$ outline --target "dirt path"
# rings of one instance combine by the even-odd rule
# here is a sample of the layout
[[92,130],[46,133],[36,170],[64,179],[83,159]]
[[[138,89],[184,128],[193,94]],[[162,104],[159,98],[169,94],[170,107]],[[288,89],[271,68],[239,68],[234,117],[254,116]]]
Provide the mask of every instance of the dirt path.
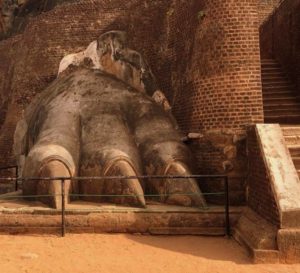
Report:
[[163,237],[123,235],[102,235],[90,234],[72,235],[68,234],[65,238],[50,236],[14,236],[0,235],[0,273],[18,273],[22,272],[35,273],[58,273],[62,272],[67,273],[102,273],[136,273],[134,272],[145,273],[151,272],[156,273],[187,273],[191,272],[204,273],[234,272],[257,273],[289,273],[300,272],[300,265],[252,265],[243,249],[234,241],[221,238],[195,237],[191,236],[173,237]]

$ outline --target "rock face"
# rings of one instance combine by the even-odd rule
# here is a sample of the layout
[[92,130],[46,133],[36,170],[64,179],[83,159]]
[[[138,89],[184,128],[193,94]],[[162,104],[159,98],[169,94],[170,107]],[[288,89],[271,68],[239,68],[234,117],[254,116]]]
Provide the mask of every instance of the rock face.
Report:
[[[190,175],[191,156],[187,147],[183,144],[174,119],[170,113],[170,106],[162,91],[158,89],[155,79],[148,65],[139,53],[126,47],[126,34],[118,31],[112,31],[102,35],[97,41],[92,42],[85,51],[69,55],[61,61],[58,78],[31,103],[26,112],[24,119],[19,122],[15,135],[15,152],[19,160],[23,177],[29,177],[110,176],[135,176],[143,174],[154,175]],[[127,204],[137,206],[146,206],[144,191],[157,193],[161,202],[188,206],[200,206],[206,203],[194,179],[157,180],[142,181],[136,178],[126,179],[110,179],[82,181],[66,181],[65,188],[66,193],[93,195],[83,197],[88,200]],[[59,208],[61,188],[59,180],[37,181],[27,180],[22,188],[25,195],[54,195],[50,198],[41,197],[41,201]]]
[[18,32],[18,28],[22,25],[22,21],[26,20],[26,15],[34,15],[39,14],[43,11],[51,9],[54,6],[59,3],[66,2],[70,0],[50,0],[52,1],[44,0],[0,0],[0,38],[10,36],[10,34]]
[[16,0],[0,0],[0,34],[3,34],[8,32],[12,26],[14,20],[16,9],[17,11],[18,5],[18,1]]

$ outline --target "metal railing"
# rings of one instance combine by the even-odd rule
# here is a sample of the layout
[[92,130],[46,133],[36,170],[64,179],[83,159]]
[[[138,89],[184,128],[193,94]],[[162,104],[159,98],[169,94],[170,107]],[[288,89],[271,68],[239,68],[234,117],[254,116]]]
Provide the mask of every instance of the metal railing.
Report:
[[[53,180],[60,181],[61,189],[61,193],[57,195],[50,194],[42,195],[18,195],[0,196],[0,200],[6,199],[27,198],[49,197],[60,196],[61,198],[61,209],[56,209],[61,212],[61,235],[64,237],[66,233],[66,206],[65,199],[66,195],[65,188],[66,181],[93,181],[97,184],[97,181],[105,180],[106,181],[136,179],[142,180],[153,179],[169,179],[173,180],[178,179],[186,179],[190,178],[197,179],[216,179],[220,180],[224,182],[224,192],[216,192],[202,193],[203,196],[210,195],[224,195],[224,218],[225,226],[224,235],[229,236],[231,235],[229,208],[229,189],[228,176],[222,175],[196,175],[182,176],[178,175],[174,176],[145,175],[143,176],[116,176],[94,177],[42,177],[14,178],[10,177],[2,178],[0,176],[0,181],[15,181],[18,186],[18,182],[31,181],[49,181]],[[128,197],[136,197],[138,196],[133,194],[127,195],[119,195],[115,194],[111,195],[100,194],[100,195],[95,194],[91,195],[85,194],[68,194],[69,196],[86,197],[121,197],[119,196]],[[161,194],[144,194],[145,198],[148,197],[161,197]],[[189,195],[198,195],[195,193],[182,193],[180,194],[175,194],[184,196]],[[211,206],[201,207],[201,208],[207,209]],[[10,166],[13,168],[14,166]]]

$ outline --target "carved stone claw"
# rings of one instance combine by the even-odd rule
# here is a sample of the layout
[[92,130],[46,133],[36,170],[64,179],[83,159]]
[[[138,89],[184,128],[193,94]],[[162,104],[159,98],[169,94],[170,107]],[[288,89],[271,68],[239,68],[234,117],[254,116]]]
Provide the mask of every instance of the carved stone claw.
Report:
[[[108,179],[106,185],[105,190],[106,194],[124,195],[124,197],[121,196],[111,197],[115,199],[111,201],[115,203],[130,204],[135,205],[141,207],[146,207],[146,204],[144,196],[144,192],[139,179],[133,179],[124,179],[114,180]],[[129,161],[123,159],[119,159],[112,164],[110,166],[104,173],[105,176],[126,176],[131,177],[138,176],[132,165]]]
[[[185,206],[195,206],[202,207],[206,206],[206,202],[199,188],[196,180],[192,178],[181,178],[179,179],[170,179],[167,184],[167,191],[168,195],[166,203],[171,204]],[[188,169],[183,163],[174,161],[168,166],[165,174],[168,175],[186,175],[186,176],[190,175],[190,171]]]

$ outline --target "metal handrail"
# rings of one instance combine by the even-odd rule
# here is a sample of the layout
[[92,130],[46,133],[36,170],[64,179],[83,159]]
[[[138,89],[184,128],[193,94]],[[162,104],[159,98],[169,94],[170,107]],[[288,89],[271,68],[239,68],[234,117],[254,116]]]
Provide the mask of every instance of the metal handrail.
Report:
[[[110,176],[88,177],[26,177],[22,178],[16,177],[8,177],[0,178],[0,180],[11,181],[16,181],[17,184],[19,180],[20,181],[38,181],[42,180],[45,181],[56,180],[60,180],[61,184],[61,194],[58,195],[61,196],[61,235],[64,237],[66,233],[65,210],[65,182],[68,180],[74,181],[87,180],[114,180],[119,179],[123,180],[130,179],[173,179],[196,178],[194,179],[203,178],[216,178],[224,180],[224,192],[212,193],[209,194],[224,195],[224,202],[225,224],[225,235],[230,237],[231,233],[229,209],[229,183],[228,176],[224,175],[190,175],[186,176],[178,175],[171,175],[167,176],[159,175],[143,175],[141,176]],[[82,194],[79,196],[90,196]],[[43,195],[50,197],[54,195]],[[31,197],[38,196],[39,195],[32,195]],[[26,196],[17,196],[22,197],[26,198]]]

